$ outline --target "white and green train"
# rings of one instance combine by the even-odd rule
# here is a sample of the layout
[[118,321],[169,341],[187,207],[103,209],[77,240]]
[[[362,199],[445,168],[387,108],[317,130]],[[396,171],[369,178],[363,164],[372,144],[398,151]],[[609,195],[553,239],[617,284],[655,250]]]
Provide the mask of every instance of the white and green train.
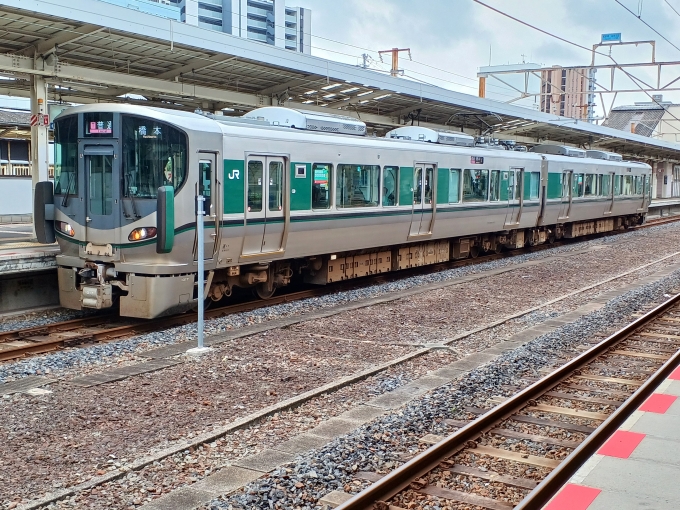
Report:
[[[198,295],[217,301],[231,295],[233,287],[251,287],[264,299],[295,279],[319,284],[471,256],[589,234],[620,229],[644,221],[650,197],[651,168],[647,164],[624,161],[616,154],[557,146],[537,146],[532,153],[476,146],[474,138],[461,133],[439,132],[415,126],[397,128],[382,138],[367,136],[365,124],[353,118],[274,107],[260,108],[239,119],[128,105],[98,104],[67,109],[55,121],[55,184],[41,182],[36,189],[35,223],[41,241],[51,242],[56,235],[62,252],[57,258],[61,305],[72,309],[120,307],[120,315],[150,318],[192,307]],[[198,279],[195,198],[199,192],[207,197],[204,245],[206,275]]]

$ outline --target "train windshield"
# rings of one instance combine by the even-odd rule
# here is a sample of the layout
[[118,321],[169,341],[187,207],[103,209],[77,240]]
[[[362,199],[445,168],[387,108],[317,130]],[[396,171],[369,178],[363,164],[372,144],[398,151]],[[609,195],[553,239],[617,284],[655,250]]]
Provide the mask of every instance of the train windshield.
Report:
[[186,178],[187,158],[187,140],[185,134],[167,124],[147,118],[124,116],[122,124],[123,154],[123,178],[124,186],[123,195],[127,197],[144,198],[157,198],[157,189],[161,186],[172,185],[176,190],[180,188]]
[[55,167],[55,194],[77,194],[78,136],[78,115],[71,115],[55,121],[54,133]]

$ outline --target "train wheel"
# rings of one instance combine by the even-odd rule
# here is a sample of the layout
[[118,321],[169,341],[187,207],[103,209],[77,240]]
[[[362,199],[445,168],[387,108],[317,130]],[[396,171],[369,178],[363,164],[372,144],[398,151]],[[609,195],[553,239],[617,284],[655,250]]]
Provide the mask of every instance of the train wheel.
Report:
[[474,246],[470,247],[470,257],[474,259],[478,257],[480,253],[480,250],[478,246]]
[[276,292],[276,288],[273,284],[270,288],[267,284],[267,282],[263,282],[256,285],[254,291],[257,296],[261,299],[266,300],[270,299]]
[[[206,298],[204,301],[204,310],[208,310],[213,305],[214,301],[210,298]],[[198,311],[198,306],[194,304],[190,310],[195,313],[199,312]]]

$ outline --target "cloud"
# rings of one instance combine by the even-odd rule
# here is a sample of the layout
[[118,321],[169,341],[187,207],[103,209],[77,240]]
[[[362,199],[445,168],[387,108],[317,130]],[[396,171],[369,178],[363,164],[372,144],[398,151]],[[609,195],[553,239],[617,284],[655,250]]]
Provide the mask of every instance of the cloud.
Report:
[[[362,53],[367,53],[377,62],[372,67],[387,72],[390,67],[389,55],[380,63],[376,52],[394,47],[410,48],[414,62],[409,61],[405,54],[400,55],[400,65],[410,77],[462,92],[476,94],[478,68],[489,64],[489,53],[491,49],[491,64],[496,65],[534,62],[543,65],[588,66],[592,54],[522,25],[469,0],[288,0],[294,4],[312,9],[312,51],[315,55],[352,64],[360,64]],[[613,0],[523,0],[519,2],[484,0],[488,4],[522,20],[589,48],[600,41],[601,33],[622,32],[624,41],[657,39],[656,60],[680,60],[680,53]],[[642,18],[672,41],[680,30],[680,18],[664,0],[648,0],[642,3]],[[612,55],[620,62],[649,61],[651,49],[647,46],[614,48]],[[497,81],[486,88],[497,100],[509,100],[515,92]],[[650,100],[644,93],[618,95],[617,104]],[[620,0],[634,12],[638,12],[639,0]],[[646,82],[655,79],[654,69],[639,72]],[[666,92],[665,98],[680,102],[680,92]],[[597,55],[597,63],[612,63],[605,56]],[[635,86],[623,76],[621,82],[634,90]],[[669,1],[680,13],[680,0]],[[603,80],[607,71],[602,71],[597,75]]]

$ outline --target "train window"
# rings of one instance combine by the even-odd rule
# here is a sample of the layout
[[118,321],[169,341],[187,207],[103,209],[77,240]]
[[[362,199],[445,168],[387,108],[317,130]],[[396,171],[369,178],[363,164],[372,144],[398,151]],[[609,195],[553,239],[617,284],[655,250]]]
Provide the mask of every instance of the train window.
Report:
[[432,198],[434,186],[434,169],[431,167],[427,167],[425,170],[425,185],[424,194],[425,204],[432,204]]
[[262,211],[263,167],[263,162],[258,160],[252,160],[248,162],[247,175],[247,212],[258,212]]
[[619,175],[615,175],[614,178],[614,194],[616,195],[620,195],[621,193],[621,177],[623,177]]
[[585,196],[592,196],[597,194],[596,183],[596,176],[593,174],[585,174]]
[[368,207],[377,206],[379,202],[380,167],[376,165],[357,165],[343,164],[337,166],[336,203],[336,207],[341,208]]
[[601,178],[601,186],[600,188],[601,192],[600,194],[606,197],[610,197],[611,195],[611,175],[602,175]]
[[422,203],[422,188],[423,170],[421,167],[417,167],[414,169],[413,194],[413,204],[418,205]]
[[487,170],[475,169],[464,169],[463,186],[463,202],[478,202],[487,201],[488,197],[488,179],[489,171]]
[[314,163],[312,166],[312,209],[329,209],[331,204],[330,188],[332,169],[332,164],[324,164]]
[[382,206],[395,206],[398,202],[399,167],[395,166],[385,166],[383,169],[383,185]]
[[491,170],[490,187],[490,201],[499,201],[500,197],[500,170]]
[[55,176],[55,194],[66,194],[68,189],[68,194],[78,194],[78,188],[77,170],[78,166],[78,115],[71,115],[57,120],[54,124]]
[[644,183],[643,181],[644,177],[642,176],[636,176],[635,179],[635,194],[638,195],[642,195],[643,193],[643,187]]
[[108,215],[112,214],[112,197],[113,155],[92,155],[86,157],[86,170],[88,178],[88,200],[90,213],[94,215]]
[[634,191],[634,185],[633,176],[631,175],[625,175],[627,176],[623,176],[623,195],[628,196],[633,195]]
[[563,198],[568,198],[569,196],[569,174],[570,173],[566,172],[561,175],[561,183],[562,187],[561,196]]
[[158,186],[171,185],[177,190],[181,187],[187,176],[187,137],[183,132],[166,124],[151,119],[131,116],[124,116],[122,133],[123,143],[124,197],[134,196],[136,198],[156,198]]
[[525,172],[525,179],[529,179],[528,188],[528,198],[526,193],[527,187],[525,184],[525,198],[532,199],[538,199],[540,191],[540,172]]
[[584,174],[573,174],[573,197],[580,197],[584,196]]
[[460,200],[460,169],[451,169],[449,175],[449,180],[448,203],[458,203]]
[[283,161],[272,161],[269,163],[268,184],[268,211],[281,211],[283,208]]
[[651,195],[650,191],[650,177],[649,175],[645,175],[644,178],[645,179],[644,184],[644,195]]
[[203,211],[207,215],[211,214],[211,198],[212,162],[204,160],[199,162],[199,192],[205,199]]

